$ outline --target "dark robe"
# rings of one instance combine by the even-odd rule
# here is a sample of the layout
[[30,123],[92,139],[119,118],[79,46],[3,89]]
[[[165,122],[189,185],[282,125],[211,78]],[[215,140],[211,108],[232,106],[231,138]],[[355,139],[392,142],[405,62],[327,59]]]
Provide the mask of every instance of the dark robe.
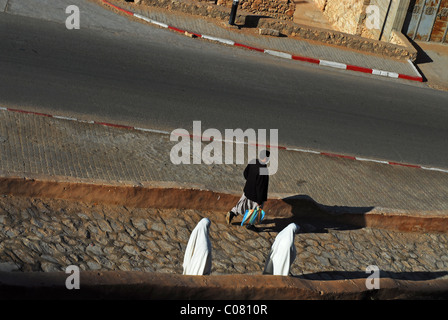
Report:
[[244,193],[247,198],[251,200],[256,202],[260,205],[267,200],[268,187],[269,181],[269,175],[260,175],[260,168],[264,167],[265,168],[268,166],[259,162],[259,160],[255,160],[257,162],[248,164],[244,171],[244,175],[246,182],[244,189]]

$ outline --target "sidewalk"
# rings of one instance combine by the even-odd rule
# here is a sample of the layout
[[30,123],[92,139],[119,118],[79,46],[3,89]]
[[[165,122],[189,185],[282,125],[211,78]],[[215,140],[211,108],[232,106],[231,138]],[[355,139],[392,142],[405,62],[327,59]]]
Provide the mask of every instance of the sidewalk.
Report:
[[[227,193],[240,194],[244,183],[242,172],[244,165],[174,165],[170,159],[170,150],[177,142],[170,141],[168,133],[154,133],[137,130],[118,129],[113,127],[41,116],[11,111],[0,110],[0,124],[1,150],[0,169],[3,175],[17,175],[31,178],[36,175],[66,177],[117,182],[126,182],[137,185],[149,182],[174,182],[180,185]],[[392,166],[387,164],[328,156],[317,153],[284,150],[279,149],[278,172],[270,178],[270,195],[274,198],[282,198],[287,196],[306,195],[324,206],[350,208],[386,208],[390,209],[427,212],[448,210],[448,173],[402,166]]]
[[441,90],[448,91],[448,44],[443,44],[419,41],[416,44],[421,52],[420,57],[416,62],[417,66],[427,78],[429,86],[435,89]]

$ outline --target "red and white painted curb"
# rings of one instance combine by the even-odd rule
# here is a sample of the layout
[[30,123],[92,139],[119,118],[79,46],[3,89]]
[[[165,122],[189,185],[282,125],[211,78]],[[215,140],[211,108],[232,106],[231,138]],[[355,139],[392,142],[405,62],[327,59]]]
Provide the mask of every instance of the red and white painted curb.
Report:
[[[282,146],[268,145],[252,144],[244,141],[243,144],[260,146],[264,147],[296,152],[308,153],[330,157],[360,161],[371,162],[395,166],[399,166],[441,172],[448,173],[448,170],[439,168],[410,164],[396,162],[384,160],[379,160],[333,153],[323,152],[307,149],[295,148]],[[160,130],[143,128],[117,124],[97,121],[89,121],[68,117],[55,115],[18,109],[4,107],[0,107],[0,111],[14,112],[34,115],[58,119],[100,125],[117,128],[131,130],[168,135],[174,134],[179,136],[182,134]],[[190,134],[189,137],[197,139],[201,139],[201,141],[216,141],[236,143],[242,143],[238,141],[229,141],[221,139],[213,139],[209,137],[201,136],[195,136]]]
[[267,49],[258,48],[235,42],[235,41],[212,36],[199,34],[168,25],[154,20],[136,13],[126,10],[111,3],[106,0],[101,0],[106,4],[128,15],[132,16],[163,28],[166,28],[180,33],[193,35],[198,38],[201,38],[221,43],[232,46],[242,47],[251,50],[272,55],[278,57],[293,60],[301,61],[316,64],[323,66],[352,71],[359,72],[381,76],[421,82],[423,82],[423,78],[411,60],[407,60],[413,69],[416,75],[412,76],[383,70],[361,67],[343,63],[295,55],[283,52]]

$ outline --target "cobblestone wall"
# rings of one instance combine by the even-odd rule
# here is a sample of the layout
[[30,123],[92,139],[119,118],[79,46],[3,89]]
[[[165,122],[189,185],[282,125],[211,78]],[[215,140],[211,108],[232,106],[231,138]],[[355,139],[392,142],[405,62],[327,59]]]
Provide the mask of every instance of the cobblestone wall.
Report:
[[[279,231],[290,222],[268,216],[260,227],[262,231],[257,233],[240,226],[241,217],[235,219],[235,225],[226,225],[223,213],[192,210],[137,208],[55,200],[0,195],[0,271],[45,272],[64,271],[68,265],[76,265],[83,271],[138,271],[174,274],[182,274],[182,265],[186,246],[193,229],[204,216],[211,220],[210,235],[212,246],[212,275],[262,274],[266,257]],[[294,221],[302,227],[294,242],[298,253],[291,269],[292,274],[306,279],[323,280],[336,280],[366,277],[365,268],[372,264],[378,266],[383,277],[419,280],[447,278],[448,258],[448,233],[406,233],[370,228],[356,228],[333,224],[325,224],[307,219]]]
[[[288,0],[240,0],[239,3],[240,8],[248,12],[260,15],[263,15],[286,20],[292,20],[294,13],[295,9],[295,5],[292,1]],[[217,5],[223,6],[229,8],[231,8],[233,0],[217,0]],[[200,1],[202,0],[195,0]]]
[[[191,0],[187,1],[179,0],[139,0],[139,4],[154,6],[167,9],[171,9],[187,13],[212,17],[224,20],[228,20],[230,11],[229,9],[232,7],[233,0],[216,0],[216,5],[211,5],[209,0]],[[245,13],[253,14],[261,16],[266,16],[282,20],[292,21],[295,9],[295,4],[290,0],[239,0],[239,8],[245,11]],[[123,0],[123,4],[127,4]],[[241,14],[239,10],[237,14]]]

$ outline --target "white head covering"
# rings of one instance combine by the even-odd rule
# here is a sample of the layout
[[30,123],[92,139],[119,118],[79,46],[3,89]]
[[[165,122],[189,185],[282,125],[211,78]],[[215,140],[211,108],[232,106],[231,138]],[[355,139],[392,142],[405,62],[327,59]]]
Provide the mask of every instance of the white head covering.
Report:
[[207,275],[211,273],[211,254],[212,250],[211,243],[209,239],[209,228],[211,223],[208,218],[203,218],[197,225],[192,232],[187,245],[186,250],[184,257],[183,268],[183,275]]
[[263,274],[267,274],[288,276],[289,274],[290,267],[295,259],[296,255],[296,249],[294,243],[294,237],[300,227],[294,223],[291,223],[278,234],[272,246],[268,257],[266,262],[265,267]]

